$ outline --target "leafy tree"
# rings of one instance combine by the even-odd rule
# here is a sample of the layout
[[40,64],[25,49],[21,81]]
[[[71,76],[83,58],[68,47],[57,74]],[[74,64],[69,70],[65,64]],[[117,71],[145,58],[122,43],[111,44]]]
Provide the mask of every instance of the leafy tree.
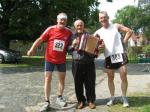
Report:
[[141,10],[143,10],[143,14],[142,19],[143,17],[142,24],[142,30],[146,38],[150,40],[150,20],[149,22],[150,18],[150,2],[149,4],[145,6],[146,7]]
[[89,30],[90,30],[91,33],[94,33],[100,26],[98,15],[99,14],[99,10],[97,9],[94,10],[96,11],[93,11],[90,15],[87,25]]
[[34,1],[33,2],[30,0],[10,0],[4,0],[0,1],[1,6],[0,11],[0,25],[1,23],[0,30],[0,43],[6,46],[7,47],[9,47],[9,44],[10,40],[18,39],[19,40],[24,40],[32,38],[33,35],[38,33],[41,25],[40,20],[40,19],[42,20],[41,16],[40,18],[40,12],[36,9],[40,9],[39,8],[38,4]]
[[82,19],[88,25],[89,19],[91,24],[92,23],[93,16],[93,13],[97,12],[96,6],[97,7],[99,3],[95,0],[79,0],[81,1],[75,0],[26,0],[0,0],[0,44],[2,44],[7,47],[9,47],[9,42],[16,39],[19,40],[25,40],[23,41],[31,40],[35,40],[47,27],[56,23],[56,18],[57,14],[61,12],[65,12],[67,13],[69,18],[68,21],[68,26],[72,26],[73,21],[78,18]]
[[117,22],[125,25],[126,26],[127,26],[134,30],[135,33],[138,33],[142,25],[142,23],[141,23],[143,18],[142,15],[142,10],[136,7],[132,6],[127,6],[122,9],[117,11],[116,18],[113,22]]
[[116,19],[112,22],[117,22],[125,25],[133,29],[136,34],[137,34],[142,31],[142,32],[148,40],[149,38],[150,40],[150,20],[149,22],[150,18],[150,4],[142,8],[140,8],[132,6],[127,6],[118,11],[117,10]]

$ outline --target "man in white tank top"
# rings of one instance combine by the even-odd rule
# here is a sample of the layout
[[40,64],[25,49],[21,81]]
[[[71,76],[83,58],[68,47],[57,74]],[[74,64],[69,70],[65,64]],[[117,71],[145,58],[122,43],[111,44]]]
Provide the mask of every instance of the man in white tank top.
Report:
[[[114,95],[115,95],[114,75],[116,69],[120,69],[119,70],[121,81],[121,86],[123,102],[123,107],[128,107],[129,105],[128,101],[126,97],[127,87],[128,87],[127,74],[127,70],[125,65],[129,62],[128,61],[127,55],[125,52],[123,47],[123,43],[127,43],[128,40],[132,34],[133,33],[131,29],[120,24],[110,24],[109,21],[109,17],[106,11],[103,11],[99,13],[99,22],[101,23],[102,27],[93,34],[96,35],[100,36],[101,39],[103,39],[105,51],[104,53],[105,57],[105,65],[106,71],[108,75],[108,85],[111,97],[109,102],[107,102],[107,105],[110,106],[114,104],[115,99]],[[125,33],[125,37],[122,39],[121,34],[119,33],[120,31],[124,33]]]

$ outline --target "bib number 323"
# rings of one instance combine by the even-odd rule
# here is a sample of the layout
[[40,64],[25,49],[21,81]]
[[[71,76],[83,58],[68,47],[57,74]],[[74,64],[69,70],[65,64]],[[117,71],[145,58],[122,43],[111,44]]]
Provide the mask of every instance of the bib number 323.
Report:
[[111,62],[114,63],[122,62],[123,61],[122,54],[115,54],[111,56]]
[[56,40],[58,39],[54,40],[53,50],[58,51],[63,51],[64,50],[65,42],[62,40]]

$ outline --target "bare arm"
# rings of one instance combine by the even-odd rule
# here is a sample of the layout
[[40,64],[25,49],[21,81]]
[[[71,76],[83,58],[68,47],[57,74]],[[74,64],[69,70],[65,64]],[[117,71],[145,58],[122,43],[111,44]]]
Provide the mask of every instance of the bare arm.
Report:
[[116,24],[118,28],[118,30],[124,33],[125,33],[125,35],[123,41],[125,43],[127,43],[128,39],[130,38],[133,33],[133,31],[129,28],[120,24]]
[[30,56],[35,54],[35,51],[38,47],[43,41],[41,38],[38,38],[33,44],[29,50],[28,49],[27,55]]

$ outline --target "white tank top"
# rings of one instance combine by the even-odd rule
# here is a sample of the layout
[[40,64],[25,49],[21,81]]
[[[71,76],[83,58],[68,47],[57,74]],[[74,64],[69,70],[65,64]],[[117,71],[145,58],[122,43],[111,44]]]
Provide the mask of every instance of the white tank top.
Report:
[[106,58],[107,57],[115,54],[124,53],[124,51],[121,39],[121,34],[119,33],[116,25],[110,24],[108,28],[107,29],[103,27],[98,30],[94,33],[94,35],[98,34],[99,35],[101,39],[103,39],[105,46],[105,50],[104,54]]

